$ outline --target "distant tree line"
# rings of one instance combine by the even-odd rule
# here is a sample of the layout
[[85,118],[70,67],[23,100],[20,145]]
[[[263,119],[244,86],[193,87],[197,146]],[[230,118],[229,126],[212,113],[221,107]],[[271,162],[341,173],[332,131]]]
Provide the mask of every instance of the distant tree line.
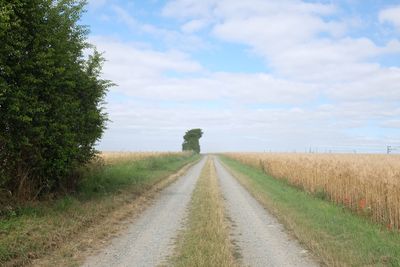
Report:
[[74,186],[77,181],[74,173],[78,168],[92,159],[96,152],[93,146],[102,135],[107,117],[102,108],[102,104],[107,90],[111,83],[100,78],[103,57],[96,50],[89,56],[85,56],[87,49],[92,48],[87,42],[88,28],[78,24],[86,1],[70,0],[0,0],[0,193],[6,191],[19,198],[33,198],[51,192]]
[[182,145],[182,150],[185,151],[193,151],[197,153],[200,153],[200,148],[199,139],[202,137],[203,133],[201,129],[191,129],[186,132],[183,138],[184,138],[184,141]]

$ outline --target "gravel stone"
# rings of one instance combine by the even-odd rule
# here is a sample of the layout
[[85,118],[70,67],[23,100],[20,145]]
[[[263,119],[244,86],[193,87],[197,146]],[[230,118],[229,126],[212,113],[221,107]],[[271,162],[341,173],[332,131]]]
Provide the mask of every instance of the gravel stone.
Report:
[[139,218],[132,223],[123,235],[114,239],[110,245],[97,255],[89,257],[83,265],[84,267],[135,266],[156,266],[163,263],[173,251],[174,238],[177,236],[180,228],[196,182],[205,163],[205,157],[200,162],[190,168],[186,174],[181,177],[175,182],[163,190],[153,204],[142,213]]
[[244,266],[277,267],[303,267],[320,266],[310,256],[306,249],[301,247],[299,243],[285,233],[284,227],[278,222],[276,218],[266,211],[250,194],[225,168],[216,158],[215,164],[220,185],[225,201],[225,207],[229,216],[233,223],[233,238],[239,250]]

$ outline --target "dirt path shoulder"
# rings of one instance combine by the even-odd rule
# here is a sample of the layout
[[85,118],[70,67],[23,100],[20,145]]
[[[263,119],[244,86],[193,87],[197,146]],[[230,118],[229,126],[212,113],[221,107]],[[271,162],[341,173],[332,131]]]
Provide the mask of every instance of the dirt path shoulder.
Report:
[[162,263],[173,251],[174,238],[177,234],[179,230],[184,217],[186,208],[190,200],[191,195],[205,162],[203,158],[201,161],[188,170],[188,172],[172,184],[163,190],[151,206],[146,209],[128,228],[121,236],[114,239],[111,244],[98,254],[90,257],[86,261],[83,266],[156,266]]
[[221,188],[225,201],[225,206],[234,226],[233,231],[234,239],[239,248],[244,266],[262,266],[266,267],[270,266],[283,267],[302,266],[306,267],[319,265],[311,259],[307,250],[303,249],[298,242],[285,233],[283,226],[256,201],[245,188],[240,185],[238,181],[230,174],[220,162],[216,159],[215,164]]

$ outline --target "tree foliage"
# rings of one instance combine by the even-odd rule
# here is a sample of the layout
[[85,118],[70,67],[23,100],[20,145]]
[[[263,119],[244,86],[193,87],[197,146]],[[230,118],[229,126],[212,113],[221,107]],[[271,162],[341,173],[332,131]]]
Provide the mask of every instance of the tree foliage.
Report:
[[200,153],[200,148],[199,139],[202,137],[203,133],[201,129],[191,129],[186,132],[183,138],[184,138],[184,141],[182,145],[182,150],[185,151],[193,151],[197,153]]
[[102,109],[103,100],[110,82],[100,79],[100,75],[103,58],[96,50],[87,58],[83,52],[92,47],[86,42],[88,31],[86,27],[78,24],[85,5],[85,1],[71,0],[0,0],[0,171],[0,187],[6,188],[15,194],[32,197],[47,191],[57,190],[71,182],[70,178],[74,170],[91,159],[95,153],[94,146],[105,128],[106,116]]

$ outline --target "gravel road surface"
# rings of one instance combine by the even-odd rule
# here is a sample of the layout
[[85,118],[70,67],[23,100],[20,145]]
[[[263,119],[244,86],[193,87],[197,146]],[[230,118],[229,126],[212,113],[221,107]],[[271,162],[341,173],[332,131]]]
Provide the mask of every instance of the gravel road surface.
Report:
[[186,174],[175,182],[163,190],[153,204],[141,214],[139,218],[131,225],[123,235],[113,240],[111,244],[100,253],[87,259],[83,266],[94,266],[98,267],[105,266],[156,266],[162,263],[173,251],[173,247],[174,239],[178,233],[185,215],[185,211],[191,197],[192,192],[205,162],[205,157],[200,162],[190,168]]
[[284,230],[283,226],[256,201],[221,164],[217,158],[215,164],[220,185],[225,201],[225,207],[230,218],[233,222],[233,237],[238,247],[242,257],[242,261],[245,266],[260,266],[265,267],[274,266],[278,267],[311,266],[319,266],[316,262],[312,260],[307,251],[301,247],[297,241],[287,235]]

